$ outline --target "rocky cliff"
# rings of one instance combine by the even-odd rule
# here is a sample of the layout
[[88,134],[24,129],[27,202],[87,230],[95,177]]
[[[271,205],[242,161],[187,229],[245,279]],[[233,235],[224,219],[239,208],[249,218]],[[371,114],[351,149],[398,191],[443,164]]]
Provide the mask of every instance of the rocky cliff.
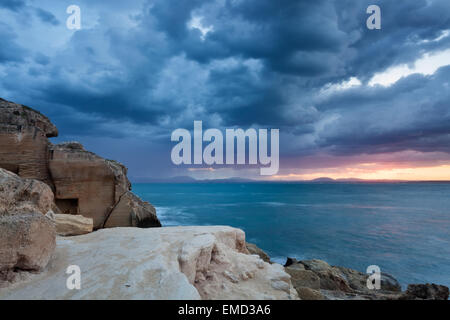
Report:
[[38,179],[52,186],[52,182],[48,166],[49,146],[47,138],[57,136],[58,132],[55,126],[51,123],[49,119],[38,112],[27,107],[6,101],[0,98],[0,167],[18,174],[24,178]]
[[115,161],[105,159],[84,149],[79,142],[70,142],[54,145],[49,142],[47,138],[58,136],[58,130],[47,117],[28,107],[0,99],[0,167],[17,174],[22,178],[35,179],[46,183],[54,192],[55,203],[54,212],[63,214],[80,215],[87,218],[92,218],[94,228],[135,226],[140,227],[161,227],[153,206],[131,193],[131,185],[127,177],[127,171],[126,167]]

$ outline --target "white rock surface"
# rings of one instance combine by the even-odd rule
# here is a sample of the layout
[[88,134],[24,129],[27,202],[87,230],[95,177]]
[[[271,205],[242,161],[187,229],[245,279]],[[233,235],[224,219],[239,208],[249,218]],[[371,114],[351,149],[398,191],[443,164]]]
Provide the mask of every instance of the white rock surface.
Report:
[[[257,255],[249,255],[245,245],[245,235],[243,231],[234,228],[221,226],[213,227],[183,227],[140,229],[136,228],[122,228],[104,229],[85,235],[67,238],[59,237],[54,257],[42,274],[25,274],[23,280],[0,290],[0,299],[202,299],[297,299],[297,294],[291,285],[289,276],[280,265],[264,263]],[[67,290],[66,283],[69,276],[66,272],[69,265],[78,265],[81,270],[81,290]]]

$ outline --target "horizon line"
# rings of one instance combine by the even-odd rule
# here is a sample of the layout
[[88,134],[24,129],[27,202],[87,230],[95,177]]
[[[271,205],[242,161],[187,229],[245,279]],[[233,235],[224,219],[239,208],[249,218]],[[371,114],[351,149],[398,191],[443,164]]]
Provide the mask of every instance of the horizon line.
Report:
[[275,180],[259,179],[232,177],[228,178],[206,179],[199,179],[188,176],[176,176],[174,177],[163,178],[133,177],[129,178],[135,183],[150,183],[154,182],[175,183],[196,183],[219,182],[256,183],[306,183],[310,182],[319,183],[359,183],[450,183],[450,180],[414,180],[392,179],[372,179],[350,178],[339,178],[337,179],[326,177],[312,179],[298,180],[289,180],[279,179]]

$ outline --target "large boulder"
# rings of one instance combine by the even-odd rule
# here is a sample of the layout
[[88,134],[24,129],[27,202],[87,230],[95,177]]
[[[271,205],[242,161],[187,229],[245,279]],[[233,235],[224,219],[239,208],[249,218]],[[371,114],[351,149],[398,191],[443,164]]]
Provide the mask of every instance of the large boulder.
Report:
[[144,228],[155,227],[161,227],[161,223],[157,217],[155,208],[150,203],[142,201],[141,199],[131,192],[127,191],[120,198],[119,202],[114,207],[107,219],[104,225],[105,228],[128,226]]
[[40,271],[46,266],[50,259],[55,248],[55,234],[54,227],[50,220],[40,213],[27,213],[21,214],[17,213],[12,215],[0,214],[0,282],[13,280],[15,272],[20,271]]
[[54,194],[48,185],[39,181],[31,179],[23,179],[17,175],[9,171],[0,168],[0,214],[11,214],[15,212],[24,213],[40,212],[40,213],[45,215],[48,211],[55,209],[54,198]]
[[[0,291],[0,299],[37,299],[43,297],[47,299],[222,299],[226,300],[241,299],[297,299],[297,295],[290,282],[290,278],[281,265],[266,263],[256,256],[249,254],[245,247],[245,233],[233,227],[182,227],[145,229],[131,228],[104,229],[85,235],[67,238],[58,237],[55,255],[50,268],[41,274],[33,275],[23,281]],[[65,285],[67,279],[66,268],[71,265],[78,265],[81,271],[81,290],[68,290]],[[113,256],[114,263],[110,263]]]

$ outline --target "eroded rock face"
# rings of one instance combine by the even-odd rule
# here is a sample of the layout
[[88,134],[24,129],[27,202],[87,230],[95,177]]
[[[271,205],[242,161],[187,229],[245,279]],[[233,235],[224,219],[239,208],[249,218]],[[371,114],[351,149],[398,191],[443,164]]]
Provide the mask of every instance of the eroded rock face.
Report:
[[55,248],[55,234],[54,227],[50,220],[40,213],[16,213],[12,215],[0,215],[0,286],[4,286],[3,281],[12,281],[14,277],[15,272],[19,270],[28,271],[40,271],[46,266],[50,259]]
[[38,179],[45,182],[51,186],[51,179],[48,168],[47,162],[49,154],[48,145],[48,137],[54,137],[58,135],[58,131],[48,118],[36,111],[25,106],[6,101],[0,98],[0,167],[18,174],[24,178]]
[[127,171],[126,167],[115,161],[104,159],[93,153],[85,150],[79,142],[69,142],[53,145],[46,138],[58,136],[58,131],[50,120],[38,112],[27,107],[0,99],[0,167],[16,174],[23,178],[35,179],[46,183],[53,190],[56,205],[52,209],[58,213],[78,215],[93,219],[94,229],[102,228],[111,216],[108,226],[116,226],[125,227],[129,226],[150,227],[160,226],[154,208],[130,193],[131,185],[127,177]]
[[54,223],[57,235],[62,236],[74,236],[86,234],[93,232],[93,219],[84,217],[80,215],[56,214],[49,212],[46,216]]
[[259,256],[263,261],[270,263],[270,256],[264,251],[258,247],[254,244],[250,243],[246,243],[246,247],[250,254],[254,254]]
[[125,226],[129,226],[145,228],[154,227],[161,227],[161,224],[157,217],[155,208],[147,202],[145,202],[131,192],[128,191],[120,197],[119,201],[115,206],[106,221],[104,227],[108,228]]
[[49,166],[55,187],[55,193],[56,203],[64,214],[79,214],[93,219],[95,229],[101,228],[108,214],[115,202],[115,191],[114,174],[107,165],[105,160],[91,152],[85,151],[81,145],[74,143],[60,144],[51,146],[51,156],[49,162]]
[[55,209],[53,192],[47,184],[33,179],[23,179],[17,175],[9,171],[0,168],[0,215],[5,214],[10,215],[16,213],[29,213],[38,212],[44,215],[49,211]]
[[[184,227],[144,229],[126,228],[103,229],[86,235],[68,238],[58,238],[55,256],[48,270],[0,291],[0,299],[35,299],[43,296],[47,299],[296,299],[297,295],[290,282],[290,278],[280,265],[266,263],[256,256],[249,254],[245,247],[245,234],[240,230],[228,227],[211,227]],[[65,272],[68,265],[78,265],[82,272],[81,290],[68,290],[64,285],[67,279]],[[110,263],[113,256],[115,263]]]
[[118,203],[123,195],[127,192],[131,190],[131,184],[127,176],[127,168],[122,164],[116,161],[112,160],[106,160],[105,158],[106,164],[113,173],[114,177],[115,191],[114,197],[115,203]]
[[86,151],[80,143],[70,142],[51,146],[51,156],[49,165],[56,191],[56,203],[63,213],[72,214],[78,214],[93,219],[95,229],[106,227],[126,227],[130,226],[145,227],[157,227],[161,226],[153,206],[141,200],[130,192],[131,185],[127,177],[127,168],[116,161],[106,160],[91,152]]

